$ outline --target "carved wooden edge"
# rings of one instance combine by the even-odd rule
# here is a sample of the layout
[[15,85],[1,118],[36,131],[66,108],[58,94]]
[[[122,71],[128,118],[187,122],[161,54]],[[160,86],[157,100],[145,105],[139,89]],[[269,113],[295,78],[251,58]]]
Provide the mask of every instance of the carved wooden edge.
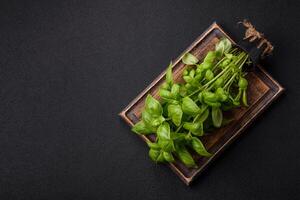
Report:
[[[199,168],[195,172],[191,177],[187,177],[172,163],[167,164],[178,176],[188,187],[192,181],[214,160],[239,136],[242,132],[244,130],[255,120],[252,120],[262,113],[262,111],[266,109],[272,102],[280,96],[284,90],[284,88],[264,70],[261,66],[256,66],[274,83],[275,83],[278,88],[277,92],[274,94],[273,99],[259,109],[248,122],[243,125],[245,126],[240,127],[238,131],[227,141],[223,144],[221,148],[216,152]],[[158,83],[166,74],[166,70],[164,70],[158,77],[154,79],[152,83],[148,86],[135,98],[119,113],[119,116],[128,123],[131,127],[134,125],[130,119],[126,115],[129,109],[148,93],[150,89]],[[236,44],[234,40],[215,22],[205,31],[186,49],[177,57],[173,63],[172,68],[179,63],[184,54],[192,50],[195,46],[215,29],[217,29],[224,35],[234,44]],[[147,142],[150,140],[146,136],[142,135],[138,135],[143,141]]]

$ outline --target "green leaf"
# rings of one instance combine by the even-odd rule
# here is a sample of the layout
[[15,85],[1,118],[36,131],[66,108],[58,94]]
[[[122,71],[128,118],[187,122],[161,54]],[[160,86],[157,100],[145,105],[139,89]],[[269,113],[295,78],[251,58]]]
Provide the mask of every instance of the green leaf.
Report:
[[219,77],[214,83],[214,87],[216,88],[220,88],[223,87],[224,83],[224,78],[223,77]]
[[167,140],[171,139],[170,127],[168,123],[167,122],[163,122],[158,128],[157,130],[157,134],[158,138],[163,140]]
[[173,132],[172,135],[172,137],[173,141],[180,142],[186,141],[185,140],[185,135],[187,134]]
[[212,92],[208,91],[203,91],[203,92],[199,94],[198,99],[201,101],[199,102],[203,102],[212,107],[219,107],[222,105],[218,102],[219,98],[218,95]]
[[162,85],[160,87],[160,88],[168,90],[170,89],[170,85],[167,83],[166,82],[162,83]]
[[179,92],[182,97],[186,96],[187,94],[187,89],[183,84],[180,88],[180,92]]
[[183,76],[184,81],[188,83],[191,83],[193,80],[194,79],[189,76]]
[[195,161],[194,160],[191,155],[188,151],[185,146],[181,145],[176,145],[176,154],[179,159],[188,167],[196,167]]
[[244,78],[242,76],[239,80],[238,84],[239,88],[244,90],[245,89],[246,89],[248,85],[248,81]]
[[174,99],[162,98],[164,101],[170,104],[173,104],[176,105],[180,103],[178,101]]
[[153,133],[153,129],[150,128],[146,126],[147,125],[143,122],[145,121],[140,121],[134,125],[131,130],[136,133],[138,134],[142,134],[144,135]]
[[200,73],[196,75],[194,79],[198,82],[203,78],[203,73],[201,71]]
[[165,120],[166,119],[162,116],[160,116],[158,117],[153,119],[151,123],[152,125],[152,126],[156,127],[163,123]]
[[154,116],[154,117],[146,110],[145,109],[142,113],[142,119],[147,127],[156,127],[160,125],[163,121],[165,121],[164,117],[162,116]]
[[199,62],[198,58],[193,55],[190,53],[186,53],[182,58],[182,62],[185,64],[189,65],[193,65]]
[[212,121],[214,126],[218,128],[222,125],[223,116],[222,111],[219,107],[212,107]]
[[224,38],[220,40],[216,45],[215,49],[218,55],[223,55],[224,53],[228,53],[232,46],[232,45],[229,39],[225,38]]
[[208,157],[212,155],[208,152],[207,151],[204,146],[202,142],[196,137],[192,137],[191,144],[192,147],[199,155]]
[[242,101],[245,106],[248,106],[247,99],[247,94],[246,90],[243,90],[243,92]]
[[217,102],[213,102],[205,101],[206,104],[212,107],[217,107],[217,108],[221,106],[221,103]]
[[162,107],[160,103],[154,98],[149,94],[148,95],[146,98],[145,105],[146,110],[152,115],[159,116],[161,115],[163,110],[162,111]]
[[213,79],[214,78],[214,74],[211,70],[207,70],[205,74],[205,79],[209,81]]
[[157,162],[157,160],[160,154],[160,150],[156,150],[151,148],[149,151],[149,157],[155,162]]
[[163,152],[164,159],[168,162],[174,162],[174,158],[172,154],[168,152]]
[[193,78],[194,78],[195,74],[195,69],[192,68],[189,73],[189,76]]
[[209,51],[205,57],[204,60],[205,64],[206,62],[210,63],[213,63],[216,57],[216,52],[212,51]]
[[180,86],[177,84],[173,84],[172,89],[171,87],[171,92],[174,96],[178,95],[180,90]]
[[165,89],[160,88],[159,91],[160,98],[161,97],[165,99],[172,99],[173,97],[170,91],[169,91]]
[[219,101],[224,102],[228,99],[228,95],[227,94],[224,90],[224,89],[220,87],[219,89],[218,87],[215,93],[218,97],[218,99]]
[[198,96],[198,100],[203,104],[204,103],[203,92],[199,92]]
[[158,143],[147,142],[148,147],[155,150],[160,150],[161,149]]
[[230,40],[226,38],[226,39],[223,40],[224,44],[224,53],[228,53],[230,50],[232,46],[232,44]]
[[205,108],[205,110],[204,108],[198,119],[197,120],[198,122],[202,122],[202,123],[208,118],[209,114],[209,109]]
[[156,161],[159,162],[165,162],[165,157],[164,159],[163,151],[160,151],[160,152],[159,156],[158,156]]
[[189,97],[184,97],[182,101],[182,111],[186,114],[193,116],[197,115],[201,110],[195,102]]
[[213,67],[213,63],[209,62],[206,62],[202,63],[202,68],[205,70],[211,69]]
[[204,132],[203,131],[203,123],[201,122],[185,122],[183,126],[183,128],[187,129],[188,130],[192,133],[197,136],[202,136]]
[[169,105],[168,108],[168,117],[170,117],[172,121],[176,126],[180,126],[181,122],[182,116],[183,113],[180,105]]
[[218,97],[215,93],[208,91],[203,91],[202,93],[202,97],[205,102],[216,102],[218,101]]
[[171,61],[167,69],[166,74],[166,81],[169,85],[173,84],[173,80],[172,69],[172,63]]
[[167,139],[162,139],[160,138],[158,142],[159,147],[162,149],[167,152],[173,152],[175,149],[173,140],[171,139],[165,140]]
[[151,124],[153,120],[152,116],[145,110],[142,112],[142,119],[146,125],[147,126],[152,126],[152,124]]

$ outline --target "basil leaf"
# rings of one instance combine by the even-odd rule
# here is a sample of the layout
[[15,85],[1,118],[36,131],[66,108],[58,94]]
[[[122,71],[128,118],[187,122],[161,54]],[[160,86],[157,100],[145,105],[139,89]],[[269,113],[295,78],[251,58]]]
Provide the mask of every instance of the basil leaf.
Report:
[[139,134],[147,135],[148,134],[154,133],[153,129],[150,128],[146,126],[147,125],[143,122],[145,121],[140,121],[134,125],[131,130],[136,133]]
[[142,119],[147,127],[149,127],[153,128],[159,126],[164,120],[165,122],[165,118],[163,116],[153,117],[150,113],[145,110],[145,111],[142,112]]
[[182,116],[183,113],[180,105],[169,105],[168,108],[168,115],[171,119],[173,123],[177,126],[180,126],[181,122]]
[[170,91],[169,91],[165,89],[161,89],[163,88],[159,89],[159,93],[160,97],[164,98],[165,99],[171,99],[173,97]]
[[221,103],[217,102],[213,102],[205,101],[206,104],[212,107],[217,107],[217,108],[221,106]]
[[152,115],[160,116],[161,115],[163,110],[162,111],[162,107],[160,103],[154,98],[149,94],[148,95],[145,102],[145,107],[148,112]]
[[224,84],[224,78],[223,77],[219,77],[214,83],[214,87],[217,88],[222,88]]
[[165,160],[164,156],[162,151],[161,150],[159,155],[160,156],[158,156],[156,161],[159,162],[164,162]]
[[142,112],[142,119],[146,125],[151,125],[152,119],[151,115],[145,110]]
[[214,77],[214,73],[209,69],[208,69],[205,74],[205,79],[209,81],[213,79]]
[[212,121],[214,126],[218,128],[219,127],[221,126],[223,118],[222,110],[218,107],[212,107]]
[[167,83],[165,82],[161,84],[160,88],[168,90],[170,89],[170,85]]
[[186,53],[182,58],[182,62],[185,64],[189,65],[193,65],[199,62],[198,58],[193,55],[190,53]]
[[167,69],[166,74],[166,83],[170,84],[169,85],[173,84],[173,80],[172,69],[172,63],[171,61]]
[[206,62],[210,63],[213,63],[216,57],[216,52],[212,51],[209,51],[205,57],[204,59],[204,63],[208,63]]
[[185,135],[187,134],[173,132],[172,135],[172,139],[177,142],[178,141],[179,142],[183,142],[185,139]]
[[158,138],[164,140],[164,139],[167,140],[171,139],[170,128],[169,124],[167,122],[163,122],[158,128],[157,130],[157,134]]
[[203,112],[202,110],[202,112],[197,120],[198,122],[202,122],[202,123],[208,118],[209,114],[209,109],[205,108]]
[[232,45],[229,39],[225,38],[224,38],[220,40],[216,45],[215,49],[218,55],[220,56],[224,54],[224,53],[228,53],[232,46]]
[[195,161],[194,160],[191,155],[188,151],[185,146],[181,145],[176,145],[176,154],[177,156],[181,161],[182,162],[188,167],[196,167]]
[[172,154],[168,152],[163,152],[164,159],[168,162],[174,162],[174,158]]
[[155,150],[160,150],[161,149],[159,145],[160,144],[149,142],[147,142],[148,147]]
[[227,94],[224,90],[224,89],[220,87],[219,89],[218,87],[215,93],[218,97],[218,99],[219,101],[224,102],[228,99],[228,95]]
[[201,122],[185,122],[183,126],[183,128],[187,129],[188,130],[195,135],[200,136],[202,136],[204,132],[203,131],[203,123]]
[[206,62],[202,63],[202,68],[205,70],[211,69],[213,67],[213,63],[209,62]]
[[186,89],[185,85],[182,85],[180,88],[179,94],[183,97],[187,95],[187,87]]
[[203,98],[205,102],[216,102],[218,101],[218,97],[215,93],[207,91],[203,91],[202,94],[202,98]]
[[172,89],[171,87],[171,92],[174,96],[178,95],[180,90],[180,86],[177,84],[173,84]]
[[151,121],[151,125],[155,127],[159,126],[161,124],[165,121],[165,118],[162,116],[158,116],[160,117],[155,118]]
[[170,104],[177,105],[179,102],[177,100],[166,98],[162,98],[164,101]]
[[184,97],[182,101],[182,110],[185,114],[194,116],[198,114],[201,110],[198,106],[192,99],[188,97]]
[[193,80],[194,79],[189,76],[183,76],[184,81],[187,83],[191,83]]
[[248,106],[247,99],[247,94],[246,90],[243,90],[242,101],[245,106]]
[[204,146],[202,142],[196,137],[192,137],[191,144],[192,147],[199,155],[208,157],[211,156],[211,153],[207,152],[207,151]]
[[158,144],[160,148],[167,152],[173,152],[175,149],[173,140],[169,139],[168,140],[164,139],[159,139]]
[[240,89],[246,89],[248,85],[248,83],[247,79],[246,79],[242,77],[239,79],[238,85]]
[[155,162],[157,162],[157,160],[160,154],[160,152],[161,151],[157,150],[151,148],[149,151],[149,157]]

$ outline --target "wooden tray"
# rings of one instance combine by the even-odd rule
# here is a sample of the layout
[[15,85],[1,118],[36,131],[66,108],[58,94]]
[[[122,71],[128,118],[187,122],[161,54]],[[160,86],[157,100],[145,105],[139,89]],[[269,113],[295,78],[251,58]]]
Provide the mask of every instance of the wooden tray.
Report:
[[[168,164],[173,171],[183,180],[185,184],[189,185],[194,179],[198,175],[234,140],[246,129],[249,124],[271,104],[284,90],[277,81],[275,81],[260,65],[254,71],[248,73],[247,78],[249,83],[248,90],[248,99],[249,107],[245,108],[245,107],[235,109],[227,114],[236,119],[228,125],[215,131],[207,136],[203,136],[201,139],[206,147],[213,155],[209,158],[193,155],[199,168],[193,169],[186,168],[178,159],[175,163]],[[235,43],[222,29],[218,24],[214,23],[189,46],[173,63],[173,72],[175,81],[179,82],[183,80],[180,78],[185,66],[181,61],[182,56],[187,52],[189,52],[196,56],[200,60],[202,60],[208,51],[214,49],[215,44],[222,38],[226,37]],[[158,94],[158,87],[164,82],[165,70],[119,114],[131,127],[140,120],[145,98],[148,93],[159,99]],[[145,141],[154,141],[154,135],[140,137]]]

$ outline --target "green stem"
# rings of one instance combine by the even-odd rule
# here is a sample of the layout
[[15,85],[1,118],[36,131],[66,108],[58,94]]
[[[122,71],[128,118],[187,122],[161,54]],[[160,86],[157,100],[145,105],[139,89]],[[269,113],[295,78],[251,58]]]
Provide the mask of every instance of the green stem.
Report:
[[200,88],[196,90],[192,93],[187,96],[190,97],[204,89],[208,86],[215,81],[227,71],[228,71],[229,68],[230,70],[230,66],[228,66],[215,77],[210,81],[208,82]]
[[240,65],[239,67],[240,71],[247,60],[249,56],[247,55],[246,54],[245,58]]
[[180,126],[176,129],[175,133],[179,133],[177,132],[182,128],[183,124],[184,123],[180,124]]
[[210,81],[206,83],[203,87],[204,88],[206,88],[207,87],[215,81],[227,71],[228,71],[229,68],[230,70],[230,66],[228,66],[215,77]]
[[224,86],[223,89],[225,90],[230,84],[231,86],[231,84],[236,76],[237,74],[236,72],[228,81]]
[[[182,122],[179,127],[174,131],[177,133],[178,133],[178,131],[182,128],[183,124],[183,122]],[[190,115],[187,120],[188,122],[191,118],[191,117]]]
[[220,61],[218,61],[214,67],[212,69],[213,72],[226,58],[227,57],[223,57]]

